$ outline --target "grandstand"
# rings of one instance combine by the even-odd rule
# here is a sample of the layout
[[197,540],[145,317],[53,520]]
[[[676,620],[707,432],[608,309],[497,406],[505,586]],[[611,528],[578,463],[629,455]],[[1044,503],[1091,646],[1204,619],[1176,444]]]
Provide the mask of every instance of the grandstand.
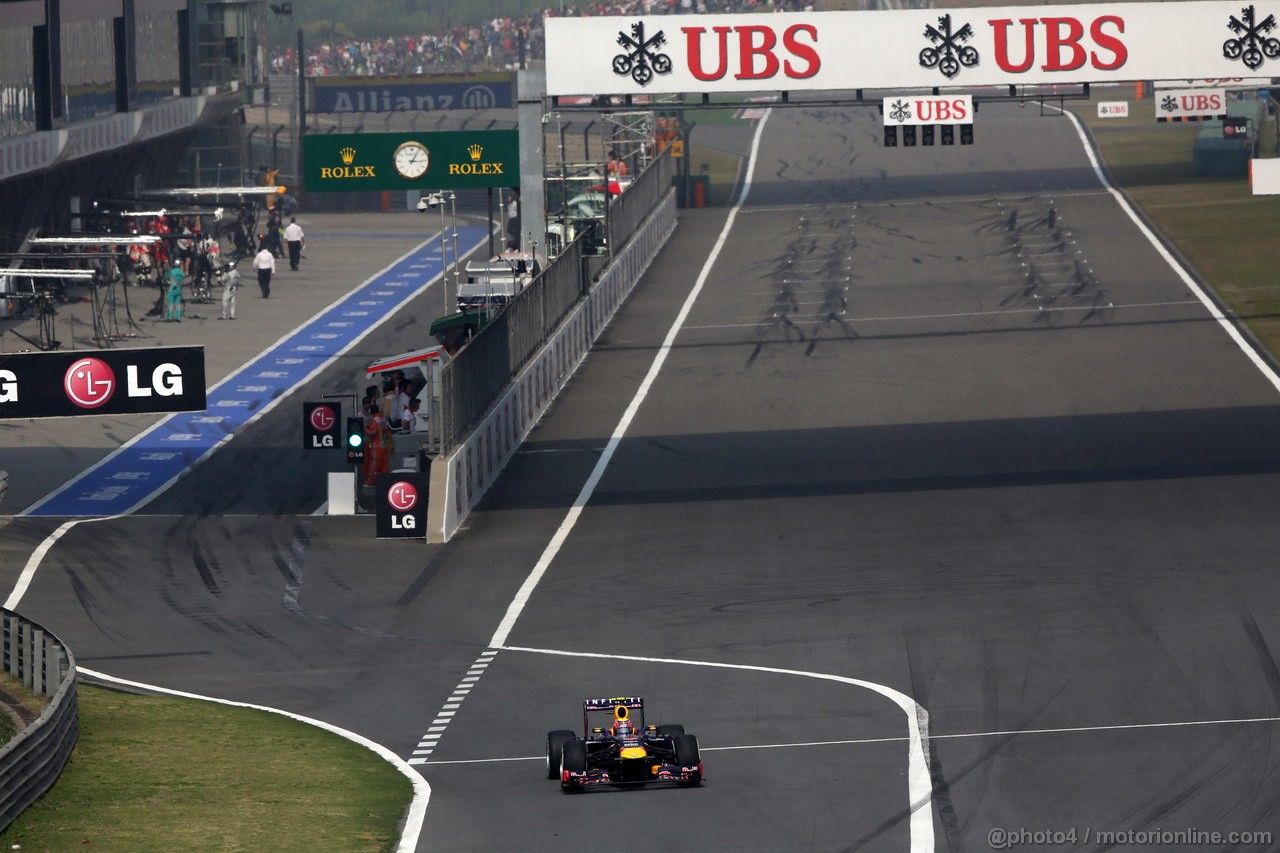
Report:
[[18,250],[34,230],[63,231],[80,229],[95,199],[128,197],[147,187],[241,183],[245,172],[241,151],[242,108],[265,98],[267,3],[263,0],[0,0],[0,251]]

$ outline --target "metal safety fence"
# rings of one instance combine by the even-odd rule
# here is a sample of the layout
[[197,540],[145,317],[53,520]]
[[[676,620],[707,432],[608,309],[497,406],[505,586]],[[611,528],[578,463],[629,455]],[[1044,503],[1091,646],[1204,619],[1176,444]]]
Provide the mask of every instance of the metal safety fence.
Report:
[[584,295],[583,254],[584,235],[572,243],[551,265],[517,296],[441,369],[441,452],[446,453],[459,442],[503,391],[517,372],[537,351],[571,308]]
[[[515,377],[557,328],[574,305],[587,295],[610,261],[610,256],[587,255],[585,248],[589,235],[582,234],[540,275],[520,293],[441,369],[440,453],[447,454],[467,436]],[[670,189],[674,170],[671,157],[665,151],[637,176],[628,189],[610,204],[608,222],[608,245],[613,256],[619,254],[639,226],[660,203]]]
[[675,173],[675,161],[668,149],[660,153],[623,193],[613,200],[608,209],[608,246],[621,247],[637,229],[641,222],[654,210],[671,186]]
[[0,831],[4,830],[28,806],[54,785],[70,755],[79,735],[76,669],[73,656],[60,640],[41,626],[7,610],[0,610],[0,632],[3,638],[3,670],[18,679],[35,694],[50,697],[40,716],[0,749]]

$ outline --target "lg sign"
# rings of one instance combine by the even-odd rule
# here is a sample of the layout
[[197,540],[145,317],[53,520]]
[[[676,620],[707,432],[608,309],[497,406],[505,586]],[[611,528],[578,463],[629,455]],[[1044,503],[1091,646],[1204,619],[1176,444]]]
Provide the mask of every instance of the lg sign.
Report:
[[320,402],[303,402],[303,446],[307,449],[337,449],[340,432],[341,409],[331,404]]
[[11,403],[16,403],[19,399],[19,388],[16,374],[12,371],[4,369],[0,369],[0,404]]
[[393,474],[379,474],[376,479],[377,501],[377,534],[379,538],[424,538],[426,534],[426,502],[424,498],[428,488],[429,476],[421,473],[398,472]]
[[[103,361],[97,358],[90,357],[77,360],[68,369],[64,377],[63,386],[69,400],[78,407],[85,409],[96,409],[109,402],[116,391],[116,379],[113,370]],[[127,396],[131,398],[148,398],[154,393],[160,396],[176,396],[182,394],[182,371],[176,364],[164,363],[153,368],[149,378],[150,384],[145,386],[139,383],[139,366],[132,364],[126,366],[127,386]]]
[[99,407],[109,401],[115,389],[115,377],[113,371],[101,360],[94,358],[84,358],[74,363],[68,370],[64,378],[64,390],[71,401],[82,408],[90,409]]
[[392,508],[398,512],[409,512],[418,502],[418,493],[416,489],[411,483],[400,481],[392,485],[388,491],[388,500]]
[[31,353],[0,357],[0,418],[29,418],[105,414],[201,411],[205,406],[203,349],[199,347],[169,347],[105,352],[92,355],[71,352]]

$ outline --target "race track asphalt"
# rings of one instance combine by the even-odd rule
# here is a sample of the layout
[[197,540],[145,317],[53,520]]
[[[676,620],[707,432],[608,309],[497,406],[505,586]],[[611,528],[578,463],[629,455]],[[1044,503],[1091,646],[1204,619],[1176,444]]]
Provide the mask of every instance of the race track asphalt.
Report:
[[[975,146],[883,150],[873,110],[774,110],[763,129],[750,194],[608,468],[496,655],[484,654],[501,619],[596,465],[718,240],[728,210],[684,211],[677,234],[460,537],[444,547],[374,541],[371,521],[298,515],[317,495],[310,479],[288,500],[249,499],[234,476],[194,476],[134,517],[77,526],[52,549],[20,609],[65,637],[85,664],[114,675],[287,708],[355,729],[419,763],[433,790],[420,850],[624,849],[950,851],[993,849],[991,831],[1076,832],[1057,849],[1171,850],[1168,841],[1107,848],[1099,831],[1280,832],[1280,782],[1270,745],[1280,713],[1277,606],[1277,393],[1098,183],[1069,120],[1007,106],[983,107]],[[698,788],[561,795],[541,763],[544,732],[577,726],[583,696],[644,694],[651,722],[679,722],[701,737],[708,782]],[[5,582],[52,521],[18,518],[6,528]],[[267,446],[290,440],[283,413],[231,442]],[[912,721],[889,695],[919,702],[925,749],[907,741]],[[912,802],[912,760],[923,760],[931,798]],[[1204,841],[1177,850],[1275,849]]]

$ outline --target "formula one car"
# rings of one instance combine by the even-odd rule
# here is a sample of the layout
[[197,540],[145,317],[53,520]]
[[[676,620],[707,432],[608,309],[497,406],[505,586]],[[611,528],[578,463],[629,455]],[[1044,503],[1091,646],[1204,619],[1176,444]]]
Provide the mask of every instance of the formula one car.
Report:
[[[589,698],[583,700],[583,734],[580,739],[572,730],[549,731],[546,742],[548,778],[560,778],[562,791],[577,792],[595,785],[639,785],[657,782],[669,782],[684,786],[698,785],[704,777],[696,735],[685,734],[683,725],[645,725],[643,697]],[[608,726],[590,727],[591,715],[605,711],[612,717]]]

